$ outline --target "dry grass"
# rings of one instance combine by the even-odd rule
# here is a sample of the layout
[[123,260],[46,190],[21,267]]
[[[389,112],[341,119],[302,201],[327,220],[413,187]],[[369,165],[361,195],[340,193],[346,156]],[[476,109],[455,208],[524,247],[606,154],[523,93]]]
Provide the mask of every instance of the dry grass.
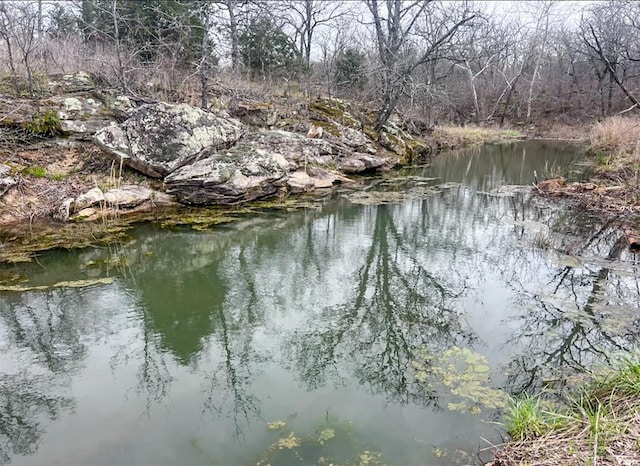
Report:
[[602,154],[611,156],[615,158],[632,156],[638,152],[640,141],[640,118],[630,117],[614,116],[595,124],[592,128],[589,135],[590,150],[596,154]]
[[539,192],[543,195],[565,197],[571,199],[587,210],[620,215],[630,215],[640,213],[640,118],[615,116],[606,119],[594,125],[589,132],[589,146],[588,151],[593,157],[593,161],[586,171],[587,176],[591,179],[587,182],[566,184],[562,186],[544,187],[541,182],[538,186]]
[[595,155],[594,175],[604,181],[610,181],[638,192],[640,176],[640,118],[631,118],[614,116],[594,125],[590,133],[590,142],[589,151]]
[[463,127],[453,126],[439,126],[433,129],[432,137],[440,147],[450,148],[487,143],[499,142],[511,139],[519,139],[524,137],[519,131],[510,129],[500,129],[487,127],[485,128],[470,126]]
[[558,122],[553,124],[547,129],[544,131],[543,136],[547,138],[563,140],[588,140],[588,134],[587,125],[569,124]]

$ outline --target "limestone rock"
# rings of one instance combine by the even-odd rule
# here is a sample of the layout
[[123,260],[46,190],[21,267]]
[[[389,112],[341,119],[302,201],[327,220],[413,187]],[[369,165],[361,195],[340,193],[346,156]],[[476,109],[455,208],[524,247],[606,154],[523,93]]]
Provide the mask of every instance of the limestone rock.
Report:
[[127,208],[135,207],[151,199],[154,194],[154,191],[146,187],[135,185],[128,185],[118,188],[111,189],[104,194],[104,197],[107,203],[110,207]]
[[13,177],[7,175],[10,173],[11,169],[8,165],[0,164],[0,198],[12,187],[18,183]]
[[12,97],[8,95],[0,95],[0,125],[9,127],[12,126],[18,127],[31,120],[34,115],[38,112],[39,103],[31,99],[24,99]]
[[241,140],[233,150],[238,153],[250,152],[279,154],[289,165],[291,170],[293,166],[310,165],[334,165],[339,158],[349,155],[348,149],[324,139],[311,139],[301,134],[279,130],[261,131],[249,134]]
[[339,165],[340,170],[346,173],[356,173],[374,170],[385,166],[388,162],[386,158],[367,154],[355,153],[353,155],[342,160]]
[[84,209],[105,202],[105,196],[101,189],[96,186],[85,193],[80,195],[75,199],[74,206],[74,211],[78,212]]
[[343,182],[346,178],[329,172],[325,170],[316,168],[310,169],[308,171],[300,170],[290,173],[287,181],[287,185],[292,192],[303,192],[318,189],[330,188],[337,182]]
[[76,139],[85,140],[90,140],[96,131],[110,124],[115,118],[115,113],[98,99],[94,98],[91,94],[86,92],[70,95],[60,95],[38,100],[13,98],[5,96],[0,97],[0,119],[2,125],[17,128],[31,124],[33,119],[48,112],[55,112],[60,121],[60,128],[66,135]]
[[360,131],[348,127],[342,126],[340,127],[341,135],[341,140],[348,146],[356,150],[373,154],[377,152],[374,142],[366,135]]
[[204,149],[214,148],[219,149],[228,147],[237,141],[243,132],[242,123],[231,118],[223,118],[185,104],[174,104],[158,103],[144,105],[136,109],[130,118],[118,125],[113,124],[99,131],[94,139],[106,152],[117,158],[123,158],[126,164],[152,177],[163,177],[173,172],[180,167],[195,160]]
[[287,182],[288,172],[302,165],[332,165],[342,154],[341,148],[326,141],[307,138],[303,135],[284,131],[260,131],[247,135],[232,148],[222,151],[209,151],[208,155],[193,164],[184,166],[165,178],[168,192],[174,194],[180,202],[191,204],[231,204],[248,201],[273,195]]
[[82,96],[66,96],[56,97],[49,99],[56,109],[60,120],[62,132],[70,133],[75,138],[83,140],[90,140],[97,131],[104,127],[109,125],[114,119],[113,114],[102,102],[90,96]]
[[188,204],[206,205],[211,204],[233,204],[257,199],[273,195],[286,181],[287,170],[274,154],[254,152],[241,155],[227,152],[228,153],[214,153],[194,163],[180,168],[165,179],[168,193],[174,194],[179,201]]
[[379,142],[381,146],[392,152],[407,161],[413,161],[422,159],[432,153],[432,148],[427,141],[412,137],[412,136],[398,126],[390,122],[381,130]]
[[264,103],[240,103],[236,108],[231,110],[231,115],[237,118],[245,124],[252,126],[263,127],[270,127],[276,124],[278,114],[276,109],[271,105]]
[[283,131],[260,131],[247,135],[232,148],[222,151],[204,151],[202,159],[192,164],[183,166],[164,179],[168,192],[174,194],[180,202],[191,204],[230,204],[257,199],[275,194],[281,186],[287,185],[294,192],[328,187],[347,179],[332,173],[327,169],[337,166],[351,172],[359,172],[376,169],[387,164],[387,158],[352,152],[345,147],[323,139],[312,139],[300,134]]
[[73,216],[73,220],[80,221],[93,221],[97,220],[101,218],[101,214],[99,209],[89,207],[84,209],[83,209],[78,212]]
[[46,84],[50,92],[56,94],[67,93],[71,93],[91,90],[96,86],[88,73],[81,71],[75,73],[60,75],[62,74],[55,75],[51,75],[50,81]]
[[52,215],[55,219],[63,221],[68,221],[70,216],[71,208],[74,202],[74,198],[67,198],[59,207],[57,211]]
[[298,170],[294,172],[289,174],[287,181],[287,185],[292,192],[301,192],[308,191],[314,189],[315,185],[314,180],[303,170]]
[[307,133],[307,137],[312,138],[319,138],[319,139],[323,137],[324,131],[322,127],[311,124],[311,125]]

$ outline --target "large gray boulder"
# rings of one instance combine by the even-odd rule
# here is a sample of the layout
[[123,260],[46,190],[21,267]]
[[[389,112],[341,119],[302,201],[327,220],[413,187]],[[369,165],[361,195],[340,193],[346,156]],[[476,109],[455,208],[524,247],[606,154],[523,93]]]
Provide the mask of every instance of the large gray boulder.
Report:
[[327,140],[309,138],[301,134],[274,130],[249,133],[234,146],[226,150],[211,150],[203,152],[201,159],[192,164],[183,166],[165,178],[165,184],[169,193],[174,194],[179,201],[188,204],[234,204],[274,195],[281,187],[286,186],[293,192],[297,192],[329,187],[335,183],[348,180],[333,171],[337,168],[346,168],[352,173],[376,169],[387,163],[387,158],[351,152],[348,147]]
[[347,148],[323,139],[310,138],[302,134],[279,130],[259,131],[251,133],[244,137],[235,148],[233,152],[238,154],[267,152],[278,154],[288,161],[292,170],[301,165],[314,165],[318,166],[333,165],[341,158],[348,156],[350,152]]
[[160,178],[195,160],[205,148],[223,149],[231,146],[239,139],[244,130],[242,124],[238,120],[218,116],[185,104],[157,103],[144,105],[135,110],[130,118],[120,124],[113,124],[97,132],[94,139],[105,151],[135,169],[149,176]]
[[255,151],[241,153],[235,148],[230,151],[214,153],[193,163],[180,168],[164,179],[169,194],[173,194],[182,203],[199,205],[220,204],[234,204],[259,199],[273,195],[286,183],[289,164],[284,158],[275,153]]

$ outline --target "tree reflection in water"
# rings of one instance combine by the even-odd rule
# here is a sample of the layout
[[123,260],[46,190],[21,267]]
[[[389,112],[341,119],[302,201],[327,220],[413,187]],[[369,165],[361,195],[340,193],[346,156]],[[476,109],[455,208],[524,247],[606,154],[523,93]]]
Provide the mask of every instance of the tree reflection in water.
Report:
[[353,274],[355,279],[346,302],[322,309],[307,329],[299,330],[290,341],[290,352],[301,378],[309,389],[315,389],[330,380],[339,385],[354,377],[374,393],[383,394],[391,401],[405,403],[410,401],[428,405],[437,404],[437,394],[418,385],[410,376],[409,368],[418,348],[436,352],[455,345],[472,343],[474,336],[464,321],[462,312],[453,306],[453,300],[464,291],[463,284],[454,289],[449,281],[433,272],[426,264],[429,258],[415,253],[419,245],[397,227],[394,214],[402,211],[397,207],[381,205],[367,209],[365,215],[373,219],[370,244]]
[[8,297],[0,302],[0,316],[3,333],[3,355],[0,361],[5,360],[0,375],[0,463],[8,462],[13,455],[29,455],[36,451],[40,437],[44,434],[46,425],[62,413],[73,408],[75,400],[67,394],[71,374],[78,369],[79,363],[86,352],[86,347],[81,341],[83,322],[76,313],[66,311],[62,305],[71,295],[61,289],[45,293],[25,293]]
[[[608,222],[595,229],[584,219],[572,222],[562,217],[557,224],[574,231],[569,235],[565,230],[561,248],[577,255],[580,259],[569,256],[564,260],[575,263],[551,269],[549,281],[543,289],[532,289],[523,282],[515,280],[511,282],[517,294],[517,304],[524,311],[514,318],[516,331],[506,343],[517,355],[508,365],[508,387],[512,392],[535,391],[550,383],[559,388],[568,384],[567,378],[576,373],[591,369],[594,365],[610,363],[622,353],[637,349],[637,342],[640,335],[640,299],[636,267],[617,262],[625,251],[627,243],[616,224]],[[567,244],[566,238],[571,238],[575,238]]]
[[[141,311],[144,322],[145,356],[140,369],[138,390],[147,393],[149,405],[160,402],[169,393],[172,378],[165,361],[166,353],[170,353],[179,364],[197,368],[204,358],[213,360],[204,362],[202,389],[204,397],[202,415],[212,415],[216,418],[231,417],[235,424],[234,438],[242,437],[244,425],[252,418],[259,417],[259,402],[250,391],[250,383],[254,379],[260,358],[253,348],[252,324],[262,317],[256,314],[256,294],[244,251],[247,246],[230,244],[231,233],[206,238],[193,233],[176,234],[169,242],[161,231],[145,238],[146,245],[138,249],[153,248],[153,256],[135,271],[135,287],[142,301]],[[228,268],[234,269],[234,276],[228,277]]]

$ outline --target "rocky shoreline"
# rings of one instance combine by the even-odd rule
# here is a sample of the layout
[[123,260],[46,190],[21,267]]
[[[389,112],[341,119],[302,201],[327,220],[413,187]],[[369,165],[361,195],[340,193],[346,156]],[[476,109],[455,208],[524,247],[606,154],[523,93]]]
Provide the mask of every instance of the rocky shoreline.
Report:
[[32,100],[0,95],[0,123],[3,133],[0,144],[0,261],[25,260],[29,252],[67,245],[73,247],[74,241],[45,241],[43,236],[84,231],[97,240],[113,228],[133,221],[166,215],[179,215],[180,210],[193,206],[235,206],[249,202],[286,199],[290,196],[327,190],[337,185],[353,182],[353,176],[386,171],[397,165],[412,163],[436,152],[438,146],[417,135],[411,135],[392,121],[379,134],[373,131],[374,115],[353,104],[336,99],[273,98],[267,102],[244,101],[215,106],[207,111],[182,103],[153,102],[97,87],[85,73],[50,77],[49,94]]

